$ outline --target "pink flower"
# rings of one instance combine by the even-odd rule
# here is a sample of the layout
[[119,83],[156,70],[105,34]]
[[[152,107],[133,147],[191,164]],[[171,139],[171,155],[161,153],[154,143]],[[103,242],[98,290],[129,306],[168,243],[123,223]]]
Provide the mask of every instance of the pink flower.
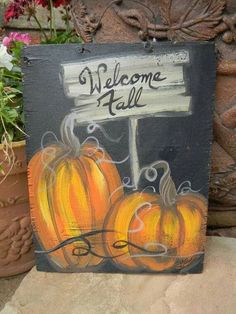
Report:
[[2,41],[2,44],[7,47],[13,42],[21,42],[27,45],[31,42],[31,38],[30,38],[29,34],[25,33],[11,32],[8,37],[4,37]]
[[8,37],[4,37],[2,41],[2,44],[6,47],[8,47],[10,45],[11,41],[12,40]]

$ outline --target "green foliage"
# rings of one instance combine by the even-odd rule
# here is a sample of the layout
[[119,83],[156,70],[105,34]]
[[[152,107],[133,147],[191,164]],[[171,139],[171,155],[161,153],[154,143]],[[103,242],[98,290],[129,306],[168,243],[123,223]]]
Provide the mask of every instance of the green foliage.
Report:
[[[26,44],[28,44],[24,36],[28,36],[28,34],[15,33],[11,33],[13,37],[9,45],[7,44],[8,53],[13,56],[12,64],[15,66],[10,70],[4,67],[0,67],[0,142],[8,143],[12,141],[18,141],[24,139],[25,134],[24,129],[23,103],[22,84],[22,80],[21,63],[20,65],[22,47]],[[66,31],[58,31],[55,26],[55,8],[52,0],[49,1],[47,7],[46,5],[50,27],[48,32],[41,25],[37,15],[37,10],[41,5],[45,6],[43,1],[34,2],[30,1],[22,1],[14,0],[14,6],[8,5],[5,12],[5,19],[8,21],[15,18],[18,18],[18,11],[21,15],[25,15],[29,20],[33,18],[37,24],[42,38],[41,44],[56,44],[77,43],[81,43],[81,38],[77,35],[75,31],[71,26],[70,20],[71,20],[69,0],[57,2],[57,6],[60,6],[61,19],[65,22]],[[15,9],[20,7],[20,11]]]
[[10,48],[10,52],[13,57],[12,64],[13,62],[13,69],[9,70],[5,68],[0,68],[0,121],[1,119],[0,128],[0,138],[1,142],[5,140],[10,141],[18,141],[24,139],[24,125],[23,108],[22,85],[22,74],[20,64],[21,51],[23,44],[19,42],[14,42]]
[[44,40],[40,43],[43,44],[61,44],[76,43],[80,43],[82,42],[80,37],[73,31],[75,30],[70,30],[68,31],[61,32],[57,31],[56,34],[56,35],[51,37],[46,40]]

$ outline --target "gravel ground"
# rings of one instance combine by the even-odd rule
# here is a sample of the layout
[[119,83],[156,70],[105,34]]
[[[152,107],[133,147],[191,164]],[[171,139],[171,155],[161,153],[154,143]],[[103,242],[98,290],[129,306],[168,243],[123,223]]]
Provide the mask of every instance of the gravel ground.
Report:
[[20,284],[26,274],[22,274],[17,276],[5,278],[0,278],[0,311],[2,310],[5,304],[5,303],[9,301],[16,290]]

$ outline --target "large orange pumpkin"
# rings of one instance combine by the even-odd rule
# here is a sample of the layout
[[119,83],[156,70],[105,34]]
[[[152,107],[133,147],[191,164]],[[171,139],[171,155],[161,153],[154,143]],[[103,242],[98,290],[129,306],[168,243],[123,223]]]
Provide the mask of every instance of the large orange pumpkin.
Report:
[[110,255],[114,263],[123,270],[130,271],[161,271],[169,269],[173,267],[180,268],[190,264],[193,259],[201,254],[203,250],[206,220],[207,203],[204,197],[197,193],[188,193],[184,195],[177,195],[172,178],[165,172],[160,184],[160,195],[156,194],[136,192],[120,198],[107,215],[104,228],[115,231],[111,233],[104,234],[104,241],[106,245],[107,254]]
[[[93,143],[87,143],[80,148],[78,156],[72,152],[64,145],[60,144],[52,145],[38,152],[32,159],[29,164],[29,188],[31,208],[31,214],[35,233],[44,251],[54,248],[65,240],[83,235],[92,231],[102,230],[105,217],[111,207],[123,193],[122,184],[117,170],[110,157],[107,153],[97,149]],[[65,246],[53,252],[48,255],[51,261],[61,268],[70,270],[87,269],[99,265],[103,260],[104,252],[101,234],[91,236],[87,239],[98,256],[90,254],[88,244],[81,240]],[[112,194],[117,188],[118,192]]]

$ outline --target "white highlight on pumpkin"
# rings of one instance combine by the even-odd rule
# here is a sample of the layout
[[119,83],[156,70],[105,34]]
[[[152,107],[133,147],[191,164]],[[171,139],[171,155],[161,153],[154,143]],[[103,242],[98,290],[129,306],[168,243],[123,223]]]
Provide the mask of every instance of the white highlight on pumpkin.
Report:
[[[57,154],[56,148],[51,146],[46,146],[45,144],[45,140],[48,135],[50,135],[55,138],[55,143],[58,145],[64,146],[64,144],[60,142],[55,134],[51,131],[48,131],[44,133],[41,139],[41,149],[42,153],[41,156],[41,160],[45,170],[49,171],[52,178],[51,183],[47,183],[47,189],[48,189],[54,185],[56,181],[56,173],[54,167],[51,167],[48,162],[48,159],[50,159],[50,157],[56,157],[56,152]],[[72,150],[67,150],[65,153],[60,156],[60,158],[57,158],[58,163],[59,162],[63,160],[68,156],[71,154]],[[44,192],[43,188],[42,190],[39,190],[39,192]],[[53,144],[51,141],[50,144]]]
[[136,219],[139,223],[139,227],[138,227],[135,229],[130,229],[129,228],[128,233],[137,233],[143,230],[144,230],[145,226],[143,220],[139,217],[138,212],[141,208],[146,207],[148,208],[144,208],[146,209],[144,210],[148,212],[152,207],[152,204],[149,202],[144,202],[142,203],[135,209],[135,213],[134,214]]
[[149,250],[151,246],[152,247],[155,246],[158,248],[156,249],[164,250],[163,252],[157,253],[150,253],[130,254],[132,255],[122,257],[123,260],[143,257],[157,257],[166,256],[167,258],[168,248],[164,244],[156,242],[145,243],[144,249]]
[[183,256],[177,255],[169,255],[168,252],[168,248],[164,245],[160,243],[156,242],[157,243],[147,243],[145,244],[145,249],[147,249],[147,247],[146,246],[151,245],[149,246],[157,245],[157,247],[159,246],[164,250],[166,250],[162,253],[152,254],[153,253],[147,254],[132,254],[128,256],[123,257],[122,259],[127,260],[125,259],[144,257],[163,257],[180,259],[185,258],[191,258],[195,256],[202,255],[205,253],[202,251],[197,252],[190,255],[181,255]]

